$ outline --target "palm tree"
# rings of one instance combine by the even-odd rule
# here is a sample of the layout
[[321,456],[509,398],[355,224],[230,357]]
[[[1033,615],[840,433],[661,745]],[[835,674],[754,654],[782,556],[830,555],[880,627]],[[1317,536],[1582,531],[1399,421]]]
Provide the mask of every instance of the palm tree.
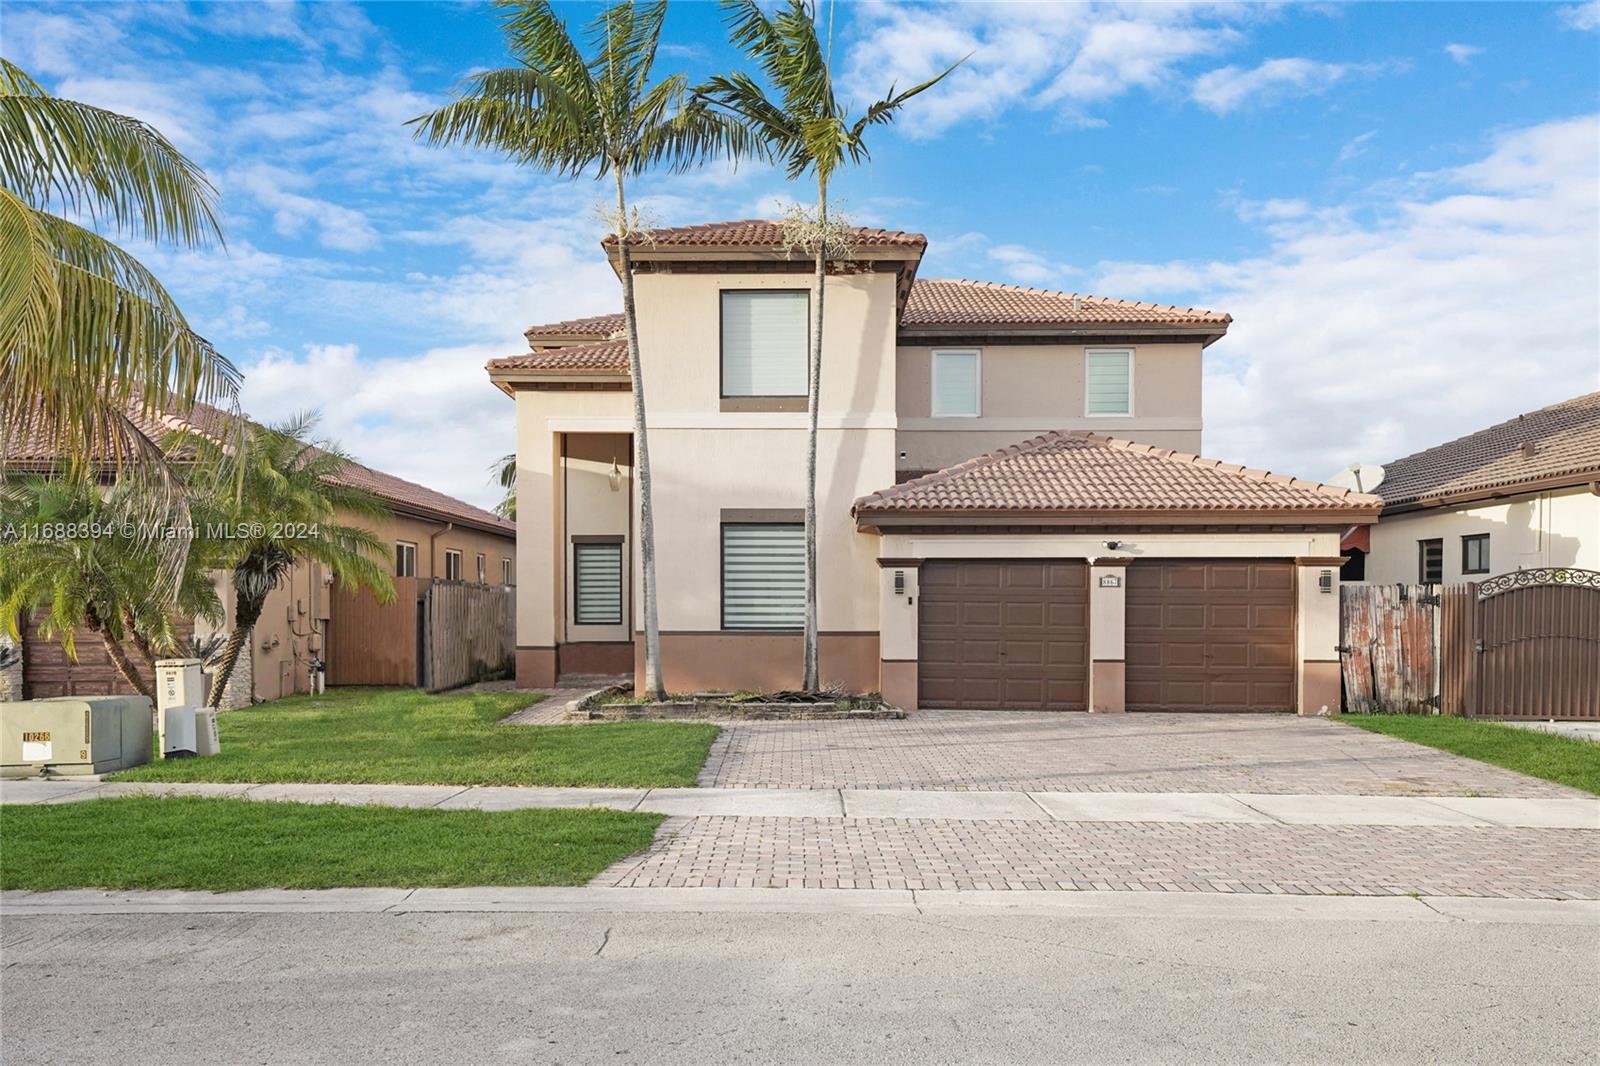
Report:
[[518,65],[476,74],[452,103],[413,120],[420,138],[431,144],[461,144],[498,149],[520,164],[574,177],[593,172],[597,179],[614,178],[615,208],[609,219],[617,237],[632,391],[646,641],[645,666],[646,694],[657,699],[663,695],[656,591],[652,488],[632,267],[632,245],[647,236],[636,214],[629,214],[625,181],[658,166],[680,171],[715,156],[742,157],[756,147],[743,124],[696,101],[684,76],[678,73],[652,83],[652,70],[666,8],[664,0],[642,4],[623,2],[604,7],[587,29],[589,56],[570,35],[563,21],[545,0],[500,0],[508,46]]
[[503,492],[502,498],[494,508],[495,513],[515,522],[517,510],[517,479],[516,456],[514,452],[503,455],[491,465],[491,473]]
[[195,441],[200,461],[194,475],[201,485],[216,486],[213,492],[197,495],[198,524],[228,528],[219,555],[229,573],[234,595],[233,627],[221,652],[209,697],[210,707],[219,708],[240,655],[262,611],[267,596],[302,562],[321,563],[344,587],[373,589],[381,603],[393,602],[396,593],[385,565],[387,545],[367,529],[343,522],[344,516],[382,518],[389,513],[376,496],[341,481],[352,460],[332,443],[310,441],[316,418],[303,414],[277,426],[249,426],[243,454],[235,463],[229,480],[227,448],[209,439]]
[[853,255],[849,228],[830,221],[828,195],[831,178],[846,162],[859,163],[869,157],[864,136],[870,126],[890,123],[904,103],[942,80],[955,66],[902,92],[890,91],[853,120],[836,97],[827,51],[819,40],[813,13],[804,0],[789,0],[770,18],[754,0],[722,0],[731,41],[759,65],[771,88],[771,95],[744,73],[711,78],[699,91],[699,95],[729,109],[747,123],[770,157],[782,162],[791,181],[811,172],[815,177],[817,196],[814,217],[786,221],[785,243],[807,248],[814,255],[816,297],[813,304],[808,389],[809,425],[806,468],[805,545],[806,570],[803,687],[808,692],[819,691],[816,536],[816,467],[825,288],[828,261]]
[[73,215],[147,241],[194,247],[222,240],[215,215],[216,193],[200,169],[152,127],[131,117],[48,94],[17,66],[0,58],[0,465],[17,441],[52,440],[72,467],[81,471],[89,460],[110,461],[119,469],[132,460],[165,472],[159,448],[138,428],[129,411],[154,416],[171,409],[186,410],[197,400],[233,404],[239,375],[230,362],[190,327],[175,301],[150,271],[117,244],[62,215]]
[[[23,611],[35,618],[44,637],[59,640],[68,655],[76,659],[76,630],[87,629],[99,639],[116,671],[137,693],[153,698],[150,683],[156,658],[177,649],[176,621],[179,617],[221,619],[220,602],[203,568],[203,553],[192,553],[173,598],[163,589],[157,549],[148,541],[122,532],[123,495],[140,490],[125,480],[105,489],[88,478],[69,477],[8,479],[0,504],[0,522],[17,533],[0,544],[0,621],[5,636],[19,641],[18,620]],[[141,674],[123,644],[133,644],[147,670]]]

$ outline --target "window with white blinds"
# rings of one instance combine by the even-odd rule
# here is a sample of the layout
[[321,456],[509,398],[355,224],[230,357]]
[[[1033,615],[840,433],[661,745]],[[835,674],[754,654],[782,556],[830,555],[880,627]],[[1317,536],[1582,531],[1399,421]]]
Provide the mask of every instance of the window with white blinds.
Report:
[[980,413],[980,359],[978,350],[939,350],[932,352],[931,383],[931,415],[935,417],[977,417]]
[[1131,350],[1089,350],[1086,354],[1086,415],[1131,415],[1132,411]]
[[618,625],[622,623],[622,544],[614,543],[574,543],[574,573],[575,623],[579,625]]
[[721,295],[722,396],[729,397],[759,397],[802,396],[807,394],[809,292],[803,291],[724,291]]
[[722,528],[722,623],[724,629],[803,629],[805,612],[804,524],[770,524],[725,524]]

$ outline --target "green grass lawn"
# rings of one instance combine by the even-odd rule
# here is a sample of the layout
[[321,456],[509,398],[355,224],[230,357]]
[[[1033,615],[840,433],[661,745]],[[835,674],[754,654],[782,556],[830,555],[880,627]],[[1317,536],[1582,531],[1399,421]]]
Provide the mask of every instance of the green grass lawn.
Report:
[[6,806],[0,814],[0,888],[39,890],[79,888],[231,891],[256,888],[411,887],[530,885],[582,885],[615,861],[647,847],[663,816],[598,809],[541,809],[495,812],[316,805],[204,798],[154,798],[138,797],[38,806]]
[[1600,743],[1483,721],[1451,716],[1384,715],[1345,715],[1337,716],[1343,723],[1407,740],[1600,795]]
[[339,783],[653,787],[692,786],[719,728],[706,724],[647,722],[507,727],[495,723],[532,702],[528,693],[429,694],[409,689],[339,688],[320,696],[292,697],[222,714],[217,718],[222,754],[201,759],[160,760],[117,774],[118,781],[292,782]]

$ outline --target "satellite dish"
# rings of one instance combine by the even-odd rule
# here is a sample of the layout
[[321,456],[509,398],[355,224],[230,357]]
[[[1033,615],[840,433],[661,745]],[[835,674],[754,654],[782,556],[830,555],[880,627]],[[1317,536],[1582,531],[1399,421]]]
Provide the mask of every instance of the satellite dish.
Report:
[[1363,493],[1371,493],[1383,482],[1385,471],[1382,465],[1358,462],[1351,464],[1327,480],[1327,484],[1336,487],[1344,488]]

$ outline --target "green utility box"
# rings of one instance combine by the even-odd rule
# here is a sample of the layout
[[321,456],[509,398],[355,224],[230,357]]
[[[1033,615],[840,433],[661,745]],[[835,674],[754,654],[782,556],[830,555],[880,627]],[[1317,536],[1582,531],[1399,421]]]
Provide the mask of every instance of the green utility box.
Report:
[[143,696],[93,696],[0,702],[0,777],[9,778],[107,773],[149,762],[152,750],[152,714],[150,701]]

